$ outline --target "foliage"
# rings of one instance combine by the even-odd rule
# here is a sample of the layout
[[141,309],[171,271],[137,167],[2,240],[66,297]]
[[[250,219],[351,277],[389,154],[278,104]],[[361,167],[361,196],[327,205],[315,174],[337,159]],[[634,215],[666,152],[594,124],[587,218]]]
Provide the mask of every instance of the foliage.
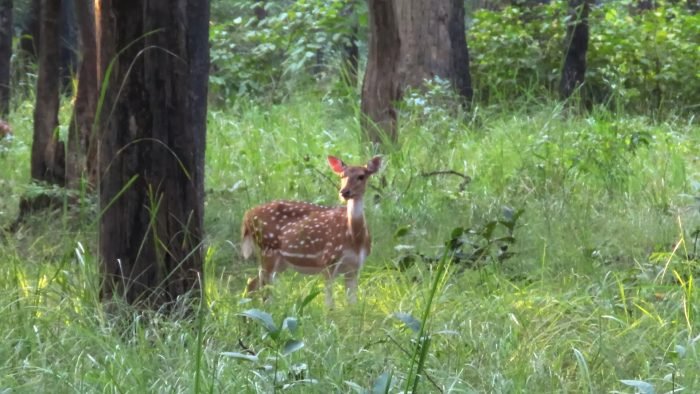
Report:
[[[501,263],[515,256],[509,249],[516,241],[514,232],[518,219],[523,213],[524,209],[514,210],[509,207],[504,207],[502,217],[495,220],[491,220],[473,227],[455,227],[452,231],[441,252],[443,256],[448,256],[453,264],[459,265],[462,270],[468,268],[480,268],[487,264]],[[418,260],[426,263],[433,264],[443,261],[444,258],[428,256],[420,252],[415,252],[413,246],[404,244],[395,246],[398,251],[406,250],[410,252],[402,255],[398,260],[398,268],[403,271],[409,268]],[[403,237],[408,233],[408,228],[399,228],[395,235],[396,238]]]
[[[285,96],[310,77],[321,78],[332,64],[325,57],[335,57],[337,50],[353,39],[352,30],[357,24],[357,16],[352,7],[358,8],[353,0],[336,0],[328,1],[314,0],[271,2],[259,2],[252,0],[236,0],[228,12],[220,11],[213,15],[228,18],[216,21],[212,24],[210,32],[212,69],[210,81],[214,94],[224,100],[231,100],[241,96],[260,96],[278,99]],[[266,14],[262,20],[250,13],[254,8],[263,4]]]
[[[700,392],[700,320],[697,288],[700,178],[700,128],[683,118],[637,116],[598,108],[583,114],[567,112],[557,103],[526,104],[518,100],[509,108],[474,106],[469,110],[442,105],[439,90],[410,94],[414,102],[402,108],[400,145],[383,153],[387,165],[367,190],[365,206],[374,246],[360,277],[359,304],[326,309],[322,299],[323,279],[286,272],[278,276],[267,301],[242,297],[246,277],[257,272],[256,264],[239,257],[240,220],[247,207],[278,197],[337,205],[337,179],[328,178],[324,155],[332,153],[357,163],[375,153],[361,138],[353,106],[325,93],[303,92],[278,105],[242,100],[235,109],[209,111],[207,144],[205,299],[197,317],[172,317],[119,304],[108,315],[100,300],[95,207],[81,214],[70,208],[33,214],[16,232],[2,232],[0,251],[0,391],[25,392],[269,392],[276,390],[298,393],[415,391],[420,392],[630,392],[651,386],[657,392]],[[16,218],[19,197],[27,190],[32,104],[22,102],[9,117],[16,135],[0,159],[0,227],[4,228]],[[481,270],[460,269],[467,264],[416,264],[402,271],[386,268],[406,253],[396,246],[408,245],[428,256],[442,255],[447,239],[468,256],[472,244],[490,245]],[[506,263],[498,264],[498,237],[515,237]],[[237,359],[226,352],[258,357],[257,361]],[[462,175],[424,176],[442,170]],[[511,214],[512,232],[501,221]],[[493,226],[490,239],[478,234]],[[334,292],[342,292],[342,283],[335,283]]]
[[[655,10],[638,11],[632,1],[599,2],[593,6],[589,17],[590,39],[587,61],[588,65],[584,91],[586,99],[609,105],[613,108],[627,108],[637,110],[677,110],[679,106],[686,112],[692,112],[700,101],[700,80],[696,65],[700,62],[700,52],[697,44],[700,40],[700,14],[691,12],[682,2],[659,1]],[[553,94],[556,90],[564,54],[566,24],[571,22],[564,1],[553,1],[546,5],[526,7],[514,6],[497,11],[481,10],[475,12],[468,34],[475,90],[482,100],[500,102],[522,95],[535,98]]]

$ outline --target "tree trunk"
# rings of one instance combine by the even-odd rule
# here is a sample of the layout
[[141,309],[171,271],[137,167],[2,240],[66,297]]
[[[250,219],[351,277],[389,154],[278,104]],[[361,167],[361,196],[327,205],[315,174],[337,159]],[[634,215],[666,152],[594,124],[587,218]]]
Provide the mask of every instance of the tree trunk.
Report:
[[22,25],[22,32],[19,44],[19,50],[24,54],[29,56],[33,59],[38,58],[41,24],[40,20],[41,18],[41,0],[31,0],[27,16]]
[[100,224],[100,249],[104,278],[101,297],[107,301],[120,296],[130,303],[156,307],[169,305],[180,296],[192,290],[198,295],[202,284],[202,236],[204,159],[209,58],[208,46],[209,0],[154,0],[148,1],[104,0],[101,4],[101,53],[103,65],[120,51],[108,80],[108,92],[102,115],[105,121],[100,150],[102,177],[100,187],[100,204],[104,212]]
[[72,119],[69,126],[68,147],[66,161],[66,183],[68,187],[74,189],[78,188],[83,175],[87,175],[89,185],[94,187],[96,179],[96,149],[93,136],[93,125],[97,104],[98,95],[97,91],[98,83],[97,50],[93,2],[89,0],[75,0],[80,37],[81,49],[80,53],[81,57],[78,75],[77,91],[74,104]]
[[394,7],[393,0],[368,0],[369,4],[370,35],[368,45],[368,54],[367,65],[363,82],[361,101],[361,120],[362,128],[371,141],[378,143],[385,137],[391,140],[397,140],[397,113],[393,103],[401,99],[400,95],[397,70],[399,57],[399,32]]
[[264,20],[267,16],[267,12],[265,8],[265,0],[259,0],[255,5],[253,9],[253,10],[258,22]]
[[345,44],[343,46],[343,78],[346,84],[354,88],[357,88],[357,82],[359,59],[359,48],[357,44],[358,36],[358,24],[356,13],[356,5],[354,0],[347,3],[342,11],[342,15],[347,19],[351,19],[351,26],[350,33]]
[[449,80],[458,93],[466,100],[470,100],[472,96],[471,78],[469,71],[469,60],[464,21],[464,3],[460,0],[437,0],[429,2],[421,0],[369,0],[370,24],[370,38],[367,68],[363,84],[362,111],[367,120],[362,125],[373,141],[379,140],[379,134],[384,133],[393,140],[397,140],[396,123],[396,111],[392,103],[401,99],[407,88],[420,88],[425,81],[438,77]]
[[78,70],[79,54],[80,50],[79,37],[79,28],[76,13],[76,7],[75,0],[60,0],[61,4],[59,23],[60,45],[60,62],[61,90],[72,92],[72,80]]
[[13,23],[13,16],[12,12],[13,4],[12,0],[0,0],[0,117],[6,117],[9,112],[10,96],[10,62],[12,54],[12,41],[13,33],[12,29]]
[[64,185],[64,151],[63,144],[59,141],[57,132],[59,103],[59,17],[61,0],[43,0],[41,10],[41,35],[45,38],[41,40],[39,51],[39,70],[38,74],[36,104],[34,114],[34,131],[31,156],[31,175],[34,180],[60,185]]
[[402,93],[409,87],[420,87],[424,81],[437,77],[450,80],[459,94],[467,99],[471,99],[472,93],[467,42],[466,43],[464,16],[464,2],[460,0],[436,0],[428,2],[421,0],[394,0],[398,23],[401,46],[399,65],[399,80]]
[[583,83],[585,78],[586,64],[586,56],[588,47],[589,35],[588,17],[590,5],[588,0],[570,0],[569,3],[571,21],[567,27],[565,60],[564,62],[560,84],[560,97],[567,100]]

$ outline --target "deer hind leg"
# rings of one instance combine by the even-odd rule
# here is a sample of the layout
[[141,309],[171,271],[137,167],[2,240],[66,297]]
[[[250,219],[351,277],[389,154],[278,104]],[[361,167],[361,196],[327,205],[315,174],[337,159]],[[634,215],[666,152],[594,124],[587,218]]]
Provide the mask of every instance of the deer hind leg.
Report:
[[357,301],[358,274],[358,271],[353,270],[344,274],[345,286],[347,299],[349,304],[355,304]]
[[251,293],[269,284],[271,284],[274,278],[274,273],[279,270],[280,258],[278,251],[269,249],[268,249],[261,252],[261,263],[257,277],[249,279],[247,289],[247,293]]

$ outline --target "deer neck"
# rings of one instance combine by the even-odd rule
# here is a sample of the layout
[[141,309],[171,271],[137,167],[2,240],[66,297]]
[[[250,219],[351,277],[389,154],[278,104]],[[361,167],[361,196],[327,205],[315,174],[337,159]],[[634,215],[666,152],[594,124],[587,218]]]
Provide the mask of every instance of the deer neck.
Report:
[[348,231],[354,240],[360,241],[364,239],[366,233],[363,200],[361,199],[351,199],[347,201],[347,209]]

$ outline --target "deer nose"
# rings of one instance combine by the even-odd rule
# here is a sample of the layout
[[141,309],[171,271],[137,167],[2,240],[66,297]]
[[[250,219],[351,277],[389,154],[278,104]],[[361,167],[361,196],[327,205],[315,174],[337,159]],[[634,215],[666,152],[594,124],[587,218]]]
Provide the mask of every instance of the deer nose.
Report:
[[345,199],[349,199],[351,193],[350,190],[346,189],[344,189],[340,191],[340,195]]

